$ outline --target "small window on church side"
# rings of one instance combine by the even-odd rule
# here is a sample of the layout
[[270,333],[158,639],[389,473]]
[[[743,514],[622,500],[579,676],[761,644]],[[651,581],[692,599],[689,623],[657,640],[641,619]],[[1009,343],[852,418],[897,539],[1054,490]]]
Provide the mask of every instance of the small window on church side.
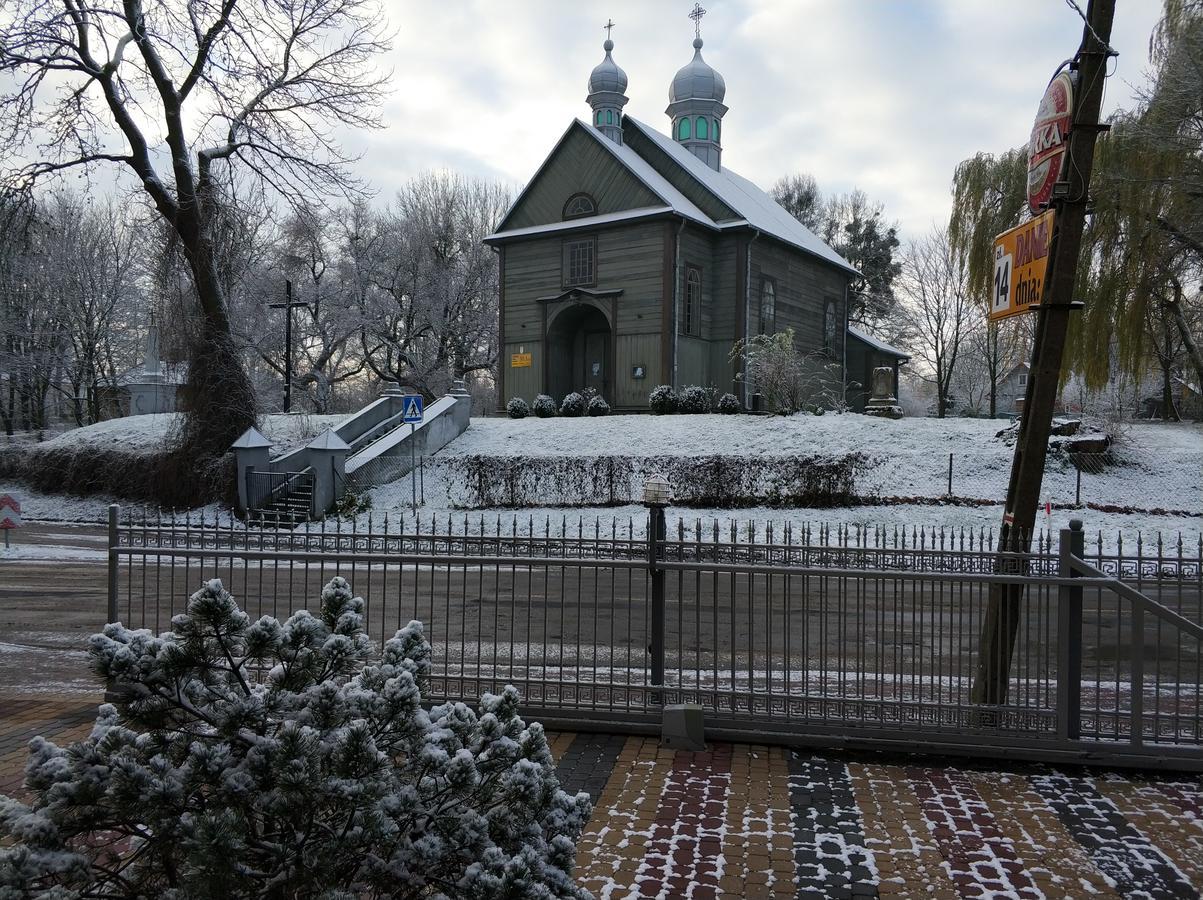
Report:
[[595,283],[595,268],[596,246],[595,237],[579,240],[566,241],[563,246],[563,283],[565,287],[591,285]]
[[824,323],[824,350],[829,353],[834,353],[836,348],[836,340],[838,328],[836,303],[832,300],[828,300],[825,306]]
[[775,282],[767,276],[761,279],[761,296],[759,329],[761,334],[774,334],[776,329],[776,313]]
[[701,334],[702,277],[700,268],[691,265],[686,267],[686,278],[683,307],[680,322],[680,333],[697,336]]
[[585,193],[577,193],[570,197],[563,210],[563,219],[569,219],[592,215],[596,214],[596,204],[591,196]]
[[688,117],[684,117],[679,120],[678,129],[678,139],[683,141],[691,139],[692,135],[691,128],[691,121]]
[[708,119],[704,117],[698,116],[696,123],[696,137],[700,140],[709,140],[709,132]]

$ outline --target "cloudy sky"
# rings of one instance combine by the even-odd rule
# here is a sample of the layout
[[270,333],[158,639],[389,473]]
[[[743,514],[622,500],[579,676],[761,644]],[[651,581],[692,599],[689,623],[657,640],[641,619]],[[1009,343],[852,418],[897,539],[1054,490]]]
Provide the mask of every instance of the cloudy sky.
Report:
[[[726,77],[728,113],[723,124],[724,163],[767,188],[780,174],[807,171],[829,192],[859,187],[884,204],[909,236],[948,216],[950,176],[957,162],[980,150],[997,151],[1026,142],[1040,95],[1054,68],[1078,47],[1083,22],[1063,0],[712,0],[702,24],[706,60]],[[603,23],[614,18],[615,59],[630,76],[628,113],[667,131],[667,88],[675,71],[691,59],[693,32],[687,0],[510,0],[385,0],[396,35],[393,52],[394,92],[385,110],[386,130],[353,140],[363,154],[362,173],[385,198],[405,179],[426,169],[447,168],[522,185],[531,176],[573,117],[589,117],[585,97],[588,72],[602,59]],[[1126,106],[1146,76],[1148,38],[1162,5],[1156,0],[1121,0],[1111,43],[1120,53],[1108,83],[1105,110]]]

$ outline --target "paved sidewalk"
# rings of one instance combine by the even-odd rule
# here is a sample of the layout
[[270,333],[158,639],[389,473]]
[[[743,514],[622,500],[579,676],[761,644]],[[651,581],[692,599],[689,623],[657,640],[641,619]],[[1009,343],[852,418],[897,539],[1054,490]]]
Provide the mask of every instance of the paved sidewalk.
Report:
[[[811,753],[750,744],[716,744],[703,753],[661,749],[653,738],[559,733],[550,736],[564,789],[589,792],[597,807],[577,850],[579,879],[599,898],[793,898],[797,897],[1048,898],[1106,897],[1197,898],[1203,882],[1203,780],[1193,776],[1151,776],[1030,766],[1004,771],[954,762]],[[96,700],[42,695],[21,700],[0,696],[0,793],[19,793],[27,739],[39,732],[61,743],[86,735],[94,714]]]

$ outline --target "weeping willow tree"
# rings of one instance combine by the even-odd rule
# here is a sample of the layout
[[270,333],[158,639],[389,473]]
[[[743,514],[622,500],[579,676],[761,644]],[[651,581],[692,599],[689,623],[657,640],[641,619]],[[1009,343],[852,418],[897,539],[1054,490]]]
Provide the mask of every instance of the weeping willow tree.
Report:
[[[993,275],[993,240],[996,235],[1020,223],[1026,212],[1026,148],[1016,148],[998,155],[979,153],[957,165],[953,179],[953,201],[949,229],[949,238],[952,250],[962,261],[967,274],[970,297],[984,312],[989,310]],[[980,343],[989,381],[989,413],[992,418],[997,412],[997,390],[1006,366],[1014,361],[1017,326],[1013,323],[987,321]]]
[[[1099,387],[1111,377],[1113,365],[1127,374],[1140,375],[1152,360],[1163,370],[1164,402],[1169,403],[1170,369],[1176,358],[1185,357],[1203,380],[1203,363],[1187,306],[1200,303],[1196,286],[1203,271],[1203,0],[1166,0],[1163,17],[1150,40],[1155,79],[1133,109],[1115,114],[1110,121],[1111,131],[1097,145],[1093,190],[1095,206],[1088,225],[1078,284],[1083,285],[1084,313],[1071,326],[1069,352],[1070,365],[1084,377],[1088,386]],[[1180,355],[1165,351],[1174,342],[1180,347]],[[1166,335],[1167,323],[1178,333]]]

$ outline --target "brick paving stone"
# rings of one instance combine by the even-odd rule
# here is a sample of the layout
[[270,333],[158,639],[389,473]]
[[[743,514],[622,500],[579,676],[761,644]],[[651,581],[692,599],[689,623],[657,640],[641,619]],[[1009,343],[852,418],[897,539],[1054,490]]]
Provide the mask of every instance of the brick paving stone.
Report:
[[920,800],[933,837],[939,846],[951,879],[957,884],[961,896],[978,898],[993,897],[1000,893],[1023,900],[1037,900],[1041,895],[1011,840],[1000,830],[997,820],[967,775],[954,767],[937,769],[913,767],[906,771]]
[[557,756],[556,772],[563,790],[571,795],[583,791],[596,803],[610,777],[616,761],[627,741],[626,736],[616,735],[580,733],[576,735],[569,745]]
[[878,878],[872,855],[867,848],[860,812],[857,806],[847,765],[839,760],[793,752],[789,756],[790,794],[794,817],[794,849],[797,877],[797,897],[876,897]]
[[904,767],[857,763],[849,763],[848,769],[854,795],[864,823],[865,845],[872,855],[878,874],[878,891],[881,896],[914,896],[923,885],[922,895],[931,898],[960,896],[955,882],[951,879],[938,844],[932,836],[920,801],[913,790]]
[[1046,897],[1073,896],[1118,897],[1109,881],[1094,865],[1090,857],[1026,778],[1012,773],[975,772],[968,777],[994,816],[998,829],[1011,843],[1026,866],[1025,870]]
[[1175,864],[1128,821],[1112,802],[1095,788],[1091,779],[1058,773],[1029,775],[1029,780],[1074,837],[1089,853],[1093,864],[1108,877],[1121,895],[1145,897],[1160,900],[1174,898],[1199,898],[1199,893]]
[[790,775],[787,749],[758,745],[736,745],[733,749],[731,779],[724,819],[724,833],[719,847],[725,876],[743,878],[750,895],[778,898],[794,897],[796,892],[793,853],[793,819],[790,807]]
[[1203,885],[1203,820],[1183,808],[1182,801],[1184,796],[1189,796],[1191,785],[1162,784],[1154,780],[1130,780],[1113,776],[1094,780],[1096,789],[1113,804],[1129,823],[1171,860],[1190,882],[1197,886]]

